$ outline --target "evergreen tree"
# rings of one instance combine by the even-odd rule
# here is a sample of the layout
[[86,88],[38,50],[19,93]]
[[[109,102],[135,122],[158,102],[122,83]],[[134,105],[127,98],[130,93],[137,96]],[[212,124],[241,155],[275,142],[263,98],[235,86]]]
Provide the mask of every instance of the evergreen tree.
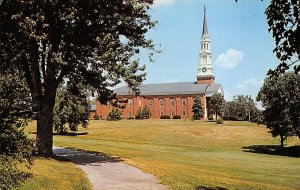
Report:
[[192,108],[193,115],[192,118],[194,120],[200,120],[204,113],[201,102],[200,97],[201,96],[196,96],[194,99],[193,105]]

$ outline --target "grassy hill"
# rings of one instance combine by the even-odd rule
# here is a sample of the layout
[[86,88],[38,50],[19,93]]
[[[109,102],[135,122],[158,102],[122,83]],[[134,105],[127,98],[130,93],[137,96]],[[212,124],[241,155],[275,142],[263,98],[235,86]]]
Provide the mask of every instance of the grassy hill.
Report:
[[[145,120],[141,121],[127,120],[114,122],[104,121],[91,121],[88,129],[81,129],[80,132],[88,132],[88,135],[68,136],[54,136],[55,145],[105,153],[110,155],[122,157],[126,162],[158,177],[162,183],[169,185],[172,189],[180,189],[184,190],[193,189],[205,189],[207,187],[215,188],[219,187],[231,189],[268,189],[272,190],[293,189],[300,189],[300,158],[289,157],[285,156],[266,154],[271,152],[270,148],[279,144],[279,139],[272,138],[265,127],[247,122],[226,122],[222,125],[218,125],[212,122],[175,120]],[[300,145],[298,138],[291,138],[286,142],[290,145]],[[35,123],[32,123],[27,130],[34,130]]]

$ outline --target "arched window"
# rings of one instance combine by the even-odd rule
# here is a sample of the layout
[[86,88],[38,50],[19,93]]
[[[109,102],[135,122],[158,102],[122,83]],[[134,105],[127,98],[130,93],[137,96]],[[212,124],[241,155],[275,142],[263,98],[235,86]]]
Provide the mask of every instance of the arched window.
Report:
[[164,99],[159,99],[159,105],[160,107],[164,107]]
[[148,107],[152,107],[153,105],[153,99],[148,99],[147,105]]
[[133,99],[128,99],[128,105],[130,108],[133,104]]
[[173,98],[171,99],[170,100],[170,107],[175,107],[175,99]]

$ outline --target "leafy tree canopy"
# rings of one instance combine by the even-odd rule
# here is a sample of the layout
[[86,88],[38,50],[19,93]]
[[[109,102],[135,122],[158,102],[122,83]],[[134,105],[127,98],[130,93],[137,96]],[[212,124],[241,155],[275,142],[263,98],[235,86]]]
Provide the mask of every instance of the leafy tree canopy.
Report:
[[[289,68],[293,67],[296,74],[300,73],[300,10],[300,0],[271,0],[269,5],[265,12],[267,19],[269,27],[269,32],[272,32],[273,37],[275,41],[276,45],[274,52],[279,60],[280,62],[275,70],[269,70],[268,74],[271,76],[277,76],[281,73],[283,73],[289,69]],[[240,0],[234,0],[237,2]]]
[[63,1],[59,0],[3,0],[0,6],[0,45],[1,49],[0,58],[1,67],[10,67],[14,63],[28,84],[32,98],[34,111],[37,112],[37,145],[39,154],[52,155],[53,135],[52,129],[53,119],[53,110],[55,103],[56,91],[59,85],[66,79],[73,83],[73,91],[76,96],[77,84],[81,84],[95,88],[99,99],[103,104],[115,96],[109,88],[123,80],[136,91],[140,82],[145,78],[144,67],[140,65],[136,55],[144,48],[149,49],[150,57],[154,51],[154,43],[146,38],[144,34],[155,25],[148,12],[153,0],[116,0],[112,1],[102,0],[67,0]]
[[291,136],[296,135],[300,138],[300,82],[300,76],[293,73],[287,72],[289,73],[282,74],[277,78],[265,78],[264,84],[260,90],[258,95],[257,100],[262,102],[262,106],[266,109],[262,112],[267,126],[270,130],[271,134],[275,137],[280,135],[281,141],[281,145],[283,148],[283,141],[287,139],[287,137]]
[[216,119],[218,116],[222,116],[222,114],[224,110],[225,102],[224,97],[221,93],[217,93],[213,95],[209,101],[209,107],[211,112],[216,115]]

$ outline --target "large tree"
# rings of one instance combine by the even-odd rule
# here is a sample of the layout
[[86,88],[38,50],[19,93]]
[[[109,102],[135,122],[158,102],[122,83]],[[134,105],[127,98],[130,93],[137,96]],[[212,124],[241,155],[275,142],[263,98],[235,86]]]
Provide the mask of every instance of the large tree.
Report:
[[300,76],[293,73],[286,73],[281,75],[277,78],[265,78],[264,84],[260,90],[258,95],[257,100],[262,102],[262,106],[266,109],[263,112],[264,119],[267,126],[270,130],[271,134],[275,137],[280,135],[281,147],[283,147],[283,142],[290,136],[297,135],[300,139]]
[[144,67],[140,65],[136,55],[144,48],[150,49],[150,56],[153,52],[154,46],[151,40],[146,39],[145,35],[149,29],[155,25],[147,11],[154,0],[65,0],[3,0],[0,6],[0,63],[8,68],[12,64],[16,64],[19,71],[28,84],[33,103],[33,108],[37,113],[37,142],[38,152],[43,155],[51,155],[53,142],[53,111],[57,88],[66,79],[74,84],[73,91],[76,95],[77,84],[89,85],[97,90],[99,100],[104,103],[114,95],[109,88],[116,85],[122,79],[135,90],[145,76]]
[[225,102],[224,97],[221,93],[217,93],[213,95],[209,101],[209,106],[210,110],[216,117],[217,120],[218,116],[222,116],[222,114],[224,110]]

